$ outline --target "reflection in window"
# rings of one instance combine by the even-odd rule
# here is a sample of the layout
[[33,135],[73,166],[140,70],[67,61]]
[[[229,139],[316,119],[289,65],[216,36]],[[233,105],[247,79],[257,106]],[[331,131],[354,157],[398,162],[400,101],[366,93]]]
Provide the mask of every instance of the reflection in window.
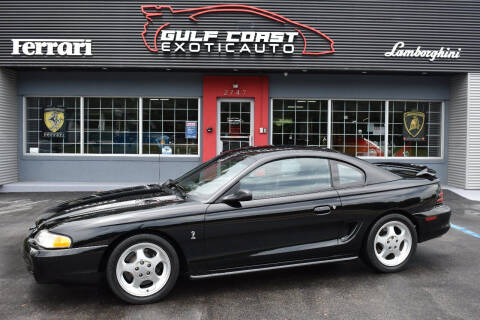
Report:
[[396,101],[391,101],[389,105],[389,131],[388,138],[389,146],[388,155],[394,157],[441,157],[441,129],[442,109],[441,102]]
[[68,97],[27,97],[26,102],[26,153],[64,154],[69,153],[73,154],[80,153],[80,98]]
[[273,145],[284,145],[327,146],[328,107],[328,100],[299,100],[273,99],[272,140]]
[[143,154],[166,154],[189,155],[198,155],[198,99],[160,98],[145,98],[143,101]]
[[270,162],[254,170],[240,181],[239,188],[252,192],[253,199],[258,199],[276,197],[314,192],[326,189],[331,186],[330,172],[328,160],[317,158],[294,158],[290,159],[286,159]]
[[206,163],[202,166],[196,168],[177,179],[177,182],[187,191],[190,196],[197,197],[201,199],[206,200],[226,184],[231,181],[253,161],[244,154],[233,156],[225,156],[215,160]]
[[334,100],[332,103],[332,148],[341,152],[354,156],[384,157],[385,120],[385,101],[352,101]]
[[105,98],[84,98],[84,144],[85,142],[84,152],[90,154],[134,154],[138,153],[138,98]]
[[358,169],[350,165],[338,162],[337,161],[338,174],[339,178],[339,182],[341,186],[363,185],[365,180],[364,174]]

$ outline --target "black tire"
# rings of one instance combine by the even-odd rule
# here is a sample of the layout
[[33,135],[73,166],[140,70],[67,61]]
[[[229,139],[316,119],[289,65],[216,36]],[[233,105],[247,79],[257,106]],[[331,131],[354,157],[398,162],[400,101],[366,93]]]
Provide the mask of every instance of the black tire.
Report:
[[[174,248],[168,241],[158,236],[151,234],[139,234],[126,239],[117,245],[112,252],[108,260],[106,268],[106,278],[109,286],[113,293],[119,298],[128,303],[135,304],[146,304],[156,302],[166,297],[173,288],[178,278],[180,269],[178,256]],[[117,279],[116,272],[117,263],[123,252],[132,246],[140,243],[151,243],[157,245],[166,252],[170,260],[171,270],[169,278],[163,287],[159,291],[152,295],[143,297],[133,295],[124,290]]]
[[[400,214],[389,214],[378,220],[371,228],[364,244],[363,252],[362,252],[365,262],[379,272],[388,273],[401,271],[405,269],[410,261],[416,250],[417,244],[417,233],[414,224],[406,217]],[[411,245],[410,251],[404,261],[394,266],[388,266],[381,262],[375,253],[376,247],[375,238],[380,229],[388,223],[397,221],[401,223],[407,227],[410,232],[412,242]]]

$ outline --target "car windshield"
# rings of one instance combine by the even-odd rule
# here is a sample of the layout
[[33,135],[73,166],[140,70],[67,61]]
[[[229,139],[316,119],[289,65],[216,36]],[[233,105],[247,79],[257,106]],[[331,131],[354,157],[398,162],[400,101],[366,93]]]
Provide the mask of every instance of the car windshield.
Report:
[[213,160],[202,165],[194,169],[176,180],[176,183],[183,187],[189,196],[201,200],[205,200],[209,198],[217,191],[237,176],[241,172],[249,166],[254,160],[244,155],[239,155],[231,156],[227,155]]

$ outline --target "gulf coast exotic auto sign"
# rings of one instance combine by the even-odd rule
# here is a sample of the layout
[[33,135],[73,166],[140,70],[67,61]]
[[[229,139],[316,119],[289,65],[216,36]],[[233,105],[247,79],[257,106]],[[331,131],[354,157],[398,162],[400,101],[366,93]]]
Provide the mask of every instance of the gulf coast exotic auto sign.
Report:
[[[144,5],[140,8],[146,19],[142,35],[145,46],[149,51],[156,53],[199,53],[200,51],[209,53],[248,54],[263,54],[267,53],[274,54],[280,53],[285,54],[291,54],[298,52],[304,55],[317,55],[330,54],[335,52],[333,40],[322,32],[310,26],[292,20],[272,12],[248,5],[216,5],[187,9],[177,10],[170,6],[164,5]],[[218,19],[224,18],[225,14],[230,14],[230,17],[237,15],[244,18],[259,17],[272,23],[272,27],[281,25],[285,31],[251,30],[208,30],[208,23],[204,23],[202,29],[202,21],[214,15]],[[187,29],[178,28],[176,24],[185,25],[186,22],[191,22],[192,27]],[[314,50],[309,47],[314,45]],[[298,47],[299,41],[302,45]]]

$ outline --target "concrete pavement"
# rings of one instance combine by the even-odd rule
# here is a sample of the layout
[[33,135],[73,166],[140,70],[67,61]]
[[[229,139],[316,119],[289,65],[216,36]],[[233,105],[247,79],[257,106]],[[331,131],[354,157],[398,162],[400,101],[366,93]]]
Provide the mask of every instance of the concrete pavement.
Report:
[[[89,286],[67,285],[38,285],[27,271],[20,253],[20,246],[29,226],[44,209],[60,201],[80,196],[80,193],[0,193],[0,319],[267,319],[477,319],[480,314],[480,239],[460,230],[452,229],[443,237],[420,244],[409,269],[398,274],[377,274],[359,261],[323,265],[195,281],[181,278],[167,300],[152,305],[138,306],[126,305],[112,295],[105,284]],[[452,223],[475,233],[480,233],[480,203],[461,198],[446,190],[446,201],[453,209]]]

